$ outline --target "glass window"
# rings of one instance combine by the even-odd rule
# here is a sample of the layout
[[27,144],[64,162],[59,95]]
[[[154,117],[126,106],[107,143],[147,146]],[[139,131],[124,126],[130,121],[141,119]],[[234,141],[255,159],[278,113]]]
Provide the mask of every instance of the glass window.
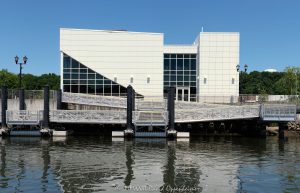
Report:
[[70,79],[70,74],[68,73],[64,73],[63,76],[64,79]]
[[176,81],[176,76],[175,75],[171,75],[171,81]]
[[111,81],[109,79],[105,79],[104,82],[105,85],[111,85]]
[[80,80],[80,84],[87,84],[87,80]]
[[176,70],[176,59],[171,59],[171,70]]
[[177,75],[183,75],[183,71],[177,71]]
[[71,67],[70,62],[70,57],[66,56],[63,58],[63,67],[66,68],[70,68]]
[[190,94],[196,95],[196,87],[190,87]]
[[79,84],[79,80],[75,79],[72,79],[71,82],[71,84]]
[[183,76],[177,76],[177,81],[183,81]]
[[80,74],[80,79],[87,79],[87,74]]
[[97,79],[96,82],[96,84],[102,85],[103,84],[103,80],[102,79],[100,80]]
[[127,93],[127,89],[125,87],[121,86],[120,87],[120,93],[125,93],[123,94]]
[[177,86],[183,86],[183,82],[182,81],[178,81],[177,84]]
[[189,69],[186,69],[190,67],[190,60],[188,59],[184,59],[184,69],[187,70]]
[[95,85],[88,85],[88,93],[93,94],[95,94]]
[[71,92],[74,93],[78,93],[78,85],[72,85],[71,88]]
[[66,73],[70,73],[71,69],[63,69],[63,72]]
[[103,85],[96,85],[96,93],[99,94],[103,94]]
[[81,69],[86,69],[88,68],[83,65],[84,64],[79,63],[80,70]]
[[191,59],[191,70],[196,70],[196,59]]
[[109,96],[111,96],[111,85],[104,85],[104,95]]
[[188,59],[184,59],[184,70],[189,70],[190,68],[190,60]]
[[79,69],[77,68],[72,68],[71,71],[73,73],[78,73],[79,71]]
[[103,79],[104,77],[102,75],[98,74],[96,74],[96,79]]
[[184,75],[187,76],[189,76],[190,75],[190,71],[184,71]]
[[171,75],[175,75],[176,77],[176,71],[171,71]]
[[191,54],[191,58],[195,58],[195,60],[197,55],[196,54]]
[[177,70],[183,70],[183,60],[182,59],[178,59],[177,62]]
[[190,85],[191,86],[195,87],[196,86],[196,82],[191,82]]
[[189,81],[189,76],[184,76],[184,81]]
[[177,54],[177,58],[183,58],[183,54]]
[[88,84],[95,84],[95,80],[93,80],[89,79],[88,82]]
[[176,54],[171,54],[171,58],[176,58]]
[[176,86],[176,82],[174,81],[175,82],[170,82],[170,86]]
[[190,54],[184,54],[184,58],[190,58]]
[[170,60],[168,59],[164,59],[164,70],[170,70]]
[[63,84],[70,84],[70,80],[63,80]]
[[170,54],[164,54],[164,58],[170,58]]
[[191,76],[190,79],[192,81],[196,81],[196,76]]
[[93,70],[89,69],[88,68],[88,73],[95,73]]
[[78,74],[74,74],[76,73],[72,74],[71,78],[74,79],[78,79],[79,78]]
[[88,75],[88,79],[95,79],[96,78],[95,73],[89,73]]
[[87,73],[87,69],[80,69],[80,73]]
[[170,84],[169,82],[164,82],[164,87],[168,87]]
[[87,86],[85,85],[80,85],[79,88],[79,92],[82,93],[87,93]]
[[112,85],[112,93],[119,93],[119,85]]
[[189,86],[190,84],[190,82],[184,82],[184,86]]
[[79,64],[78,61],[77,61],[73,59],[72,60],[72,68],[79,68]]
[[164,75],[164,81],[169,81],[170,77],[169,75]]
[[70,89],[70,85],[64,85],[64,92],[70,92],[71,90]]
[[196,75],[196,71],[191,71],[191,73],[190,71],[191,75]]

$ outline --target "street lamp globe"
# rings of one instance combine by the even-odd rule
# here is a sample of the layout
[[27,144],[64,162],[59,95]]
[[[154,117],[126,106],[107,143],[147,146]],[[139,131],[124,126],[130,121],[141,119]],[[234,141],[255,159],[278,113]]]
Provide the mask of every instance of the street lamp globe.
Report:
[[23,58],[24,65],[25,64],[26,64],[28,59],[25,55]]
[[237,66],[236,64],[236,69],[238,73],[240,69],[240,67],[239,63]]
[[18,64],[19,57],[16,55],[15,58],[15,63]]
[[246,73],[248,69],[248,65],[246,64],[245,63],[244,68],[244,69]]

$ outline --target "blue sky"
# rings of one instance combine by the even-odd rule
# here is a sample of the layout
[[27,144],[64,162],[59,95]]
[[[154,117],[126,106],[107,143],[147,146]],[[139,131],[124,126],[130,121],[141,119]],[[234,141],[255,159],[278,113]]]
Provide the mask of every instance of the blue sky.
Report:
[[74,0],[51,0],[47,1],[35,0],[1,0],[0,9],[0,68],[18,73],[18,66],[14,64],[14,57],[17,53],[20,57],[26,54],[29,59],[24,69],[25,73],[41,74],[50,72],[59,73],[59,31],[59,27],[102,29],[125,29],[132,31],[161,32],[165,33],[165,44],[191,44],[204,25],[204,31],[239,31],[241,36],[240,53],[240,64],[249,64],[249,70],[263,70],[267,68],[274,68],[281,71],[287,66],[300,66],[300,0],[187,0],[183,1],[171,0]]

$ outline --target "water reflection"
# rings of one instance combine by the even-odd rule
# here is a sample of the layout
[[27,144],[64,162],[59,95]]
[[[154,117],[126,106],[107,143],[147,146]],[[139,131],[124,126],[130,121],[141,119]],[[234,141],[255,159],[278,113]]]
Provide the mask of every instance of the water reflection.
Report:
[[125,144],[126,160],[127,175],[126,176],[124,180],[124,186],[130,186],[132,180],[134,176],[133,171],[134,158],[133,157],[133,147],[132,149],[133,142],[131,141],[127,141]]
[[[101,191],[116,192],[170,192],[221,192],[299,192],[300,176],[300,139],[290,139],[286,141],[280,141],[276,138],[260,139],[222,137],[196,138],[186,142],[168,141],[164,139],[141,139],[112,141],[111,139],[96,137],[66,138],[47,139],[35,138],[0,138],[1,161],[0,166],[0,192],[97,192]],[[177,188],[186,188],[181,191]]]

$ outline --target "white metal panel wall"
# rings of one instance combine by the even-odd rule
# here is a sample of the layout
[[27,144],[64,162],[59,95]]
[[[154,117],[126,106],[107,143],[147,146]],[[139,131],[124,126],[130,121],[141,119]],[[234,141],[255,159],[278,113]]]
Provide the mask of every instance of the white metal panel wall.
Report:
[[[239,63],[239,45],[240,40],[238,32],[201,32],[199,40],[199,80],[199,96],[239,96],[239,74],[236,69],[236,67]],[[203,81],[206,77],[206,83]],[[234,78],[234,83],[232,82]]]
[[186,54],[184,53],[191,54],[197,54],[197,45],[165,45],[164,48],[164,53],[168,53],[181,54]]
[[[60,29],[60,50],[96,72],[112,80],[116,77],[119,84],[127,87],[130,83],[130,78],[133,77],[133,84],[131,84],[136,91],[137,92],[145,96],[163,96],[163,34],[159,33],[130,32],[124,31],[87,30],[75,29]],[[150,83],[147,83],[147,78],[150,77]]]

